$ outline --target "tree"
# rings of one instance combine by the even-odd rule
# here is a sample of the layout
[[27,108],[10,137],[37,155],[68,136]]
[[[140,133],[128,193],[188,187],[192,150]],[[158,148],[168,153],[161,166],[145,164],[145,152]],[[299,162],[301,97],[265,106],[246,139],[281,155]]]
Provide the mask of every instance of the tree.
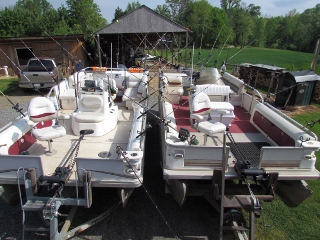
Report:
[[279,33],[279,27],[280,27],[282,23],[283,18],[282,16],[280,17],[274,17],[267,19],[266,28],[266,33],[265,31],[266,39],[266,44],[265,46],[269,48],[278,48],[280,44],[281,40],[281,36]]
[[10,37],[23,35],[24,29],[24,22],[23,18],[19,12],[20,11],[16,11],[11,7],[9,8],[5,8],[4,10],[0,11],[0,36],[3,37]]
[[85,38],[88,39],[95,32],[99,29],[107,25],[107,20],[102,17],[100,8],[91,0],[66,0],[69,18],[68,19],[68,24],[76,33],[80,33],[84,34]]
[[27,36],[39,36],[43,35],[45,31],[49,30],[53,30],[53,26],[56,22],[58,17],[55,10],[51,4],[45,0],[18,0],[14,6],[14,10],[18,12],[21,18],[25,20],[23,24],[24,26],[23,32],[20,33],[20,35]]
[[188,16],[185,20],[185,26],[191,29],[193,33],[191,37],[197,47],[202,47],[211,46],[214,41],[213,37],[220,32],[221,27],[225,25],[227,20],[226,15],[224,11],[209,4],[207,0],[201,0],[188,4],[186,11],[186,15]]
[[170,10],[168,6],[169,5],[164,4],[162,5],[157,5],[156,9],[154,11],[162,15],[163,16],[168,17],[166,18],[171,19],[171,15]]
[[259,17],[261,14],[261,8],[260,6],[256,6],[253,4],[249,4],[247,8],[246,9],[246,10],[252,18],[253,17]]
[[229,17],[230,24],[235,34],[234,44],[236,45],[240,45],[241,48],[245,46],[249,38],[252,33],[253,21],[250,17],[246,10],[242,8],[231,9],[230,11],[232,18],[230,19]]
[[316,44],[317,39],[317,35],[319,35],[320,31],[320,4],[317,4],[314,8],[308,9],[298,16],[297,25],[295,30],[295,34],[293,38],[294,43],[298,46],[297,50],[302,51],[309,52],[313,52]]
[[253,42],[254,43],[253,46],[261,47],[265,47],[266,35],[265,36],[266,26],[266,19],[265,19],[261,17],[258,17],[254,19],[254,23],[253,32],[251,37],[249,40],[249,42]]
[[111,21],[114,22],[118,19],[125,15],[126,14],[123,10],[122,12],[122,9],[118,6],[115,11],[113,20]]
[[185,25],[186,19],[187,18],[186,11],[188,9],[188,5],[189,5],[194,1],[190,0],[166,0],[166,3],[170,12],[171,18],[171,20],[176,22],[182,25]]
[[239,8],[241,4],[241,0],[221,0],[220,3],[222,9],[229,15],[229,11],[235,8]]
[[125,11],[126,15],[127,14],[135,10],[141,6],[142,5],[138,2],[140,1],[134,1],[130,3],[131,2],[129,2]]

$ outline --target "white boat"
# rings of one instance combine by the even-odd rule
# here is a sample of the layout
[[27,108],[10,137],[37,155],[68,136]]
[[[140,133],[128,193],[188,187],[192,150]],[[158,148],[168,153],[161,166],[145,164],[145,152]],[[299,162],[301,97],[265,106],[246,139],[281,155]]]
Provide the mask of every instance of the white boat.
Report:
[[[181,206],[188,196],[204,196],[220,211],[224,222],[227,217],[222,213],[226,208],[237,209],[249,205],[249,209],[262,210],[256,199],[272,200],[276,192],[288,206],[296,206],[303,202],[312,192],[308,189],[305,180],[320,180],[320,172],[315,168],[316,158],[315,152],[319,150],[320,144],[315,134],[269,104],[264,102],[262,97],[256,89],[248,89],[254,94],[248,94],[245,90],[245,85],[243,81],[228,73],[220,75],[217,69],[211,69],[211,79],[205,74],[205,80],[198,79],[194,82],[186,74],[161,71],[160,76],[160,85],[163,91],[160,101],[160,116],[165,124],[161,124],[162,154],[163,177],[166,183],[166,192],[171,193]],[[257,188],[254,188],[250,180],[257,182]],[[230,212],[230,216],[237,215]]]
[[[91,188],[118,188],[124,205],[134,189],[140,187],[143,181],[146,121],[146,115],[142,114],[147,106],[147,100],[142,99],[147,95],[147,73],[131,73],[123,69],[109,69],[97,67],[91,67],[78,72],[51,89],[47,97],[34,97],[30,102],[27,114],[12,125],[2,130],[0,134],[0,180],[1,196],[7,203],[12,204],[21,201],[23,212],[30,211],[43,211],[44,219],[50,220],[51,227],[50,239],[62,239],[72,233],[58,233],[58,212],[60,205],[81,206],[90,207],[92,202]],[[40,190],[43,186],[55,189],[54,194],[50,196],[39,197],[36,189]],[[68,188],[76,190],[76,196],[69,195],[63,191]],[[25,190],[18,190],[17,185],[25,186]],[[21,199],[25,193],[27,197],[26,203]],[[24,231],[33,229],[24,226]]]

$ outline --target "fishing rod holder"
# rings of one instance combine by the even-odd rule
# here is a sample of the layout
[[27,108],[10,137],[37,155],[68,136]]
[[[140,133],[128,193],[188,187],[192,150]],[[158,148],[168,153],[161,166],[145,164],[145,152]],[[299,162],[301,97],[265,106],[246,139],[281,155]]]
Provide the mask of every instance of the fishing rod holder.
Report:
[[148,124],[147,122],[146,127],[143,131],[139,132],[141,131],[137,131],[138,135],[135,137],[138,138],[143,135],[145,135],[148,130],[152,128],[152,126],[149,122]]

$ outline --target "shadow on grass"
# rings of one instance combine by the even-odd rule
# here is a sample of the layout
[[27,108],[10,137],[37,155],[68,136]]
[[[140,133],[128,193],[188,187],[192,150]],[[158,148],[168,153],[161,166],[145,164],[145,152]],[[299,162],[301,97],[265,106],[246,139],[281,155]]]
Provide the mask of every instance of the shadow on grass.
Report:
[[[13,78],[5,79],[2,78],[0,81],[0,85],[1,89],[5,89],[2,91],[5,95],[10,96],[28,96],[39,95],[39,92],[33,89],[23,89],[19,87],[17,78]],[[40,89],[41,94],[43,95],[47,94],[49,90],[47,89]]]

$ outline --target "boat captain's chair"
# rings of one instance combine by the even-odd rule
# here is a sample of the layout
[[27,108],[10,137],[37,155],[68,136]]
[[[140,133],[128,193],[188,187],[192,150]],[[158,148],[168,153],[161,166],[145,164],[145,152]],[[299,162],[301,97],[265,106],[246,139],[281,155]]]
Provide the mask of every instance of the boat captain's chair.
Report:
[[[212,120],[210,114],[211,109],[210,105],[211,105],[209,97],[204,93],[203,92],[199,92],[192,95],[191,108],[190,107],[191,113],[190,118],[191,124],[196,130],[204,134],[204,145],[206,145],[208,136],[212,137],[214,134],[225,131],[226,130],[226,126],[222,123],[221,122],[222,115],[228,113],[225,111],[218,112],[220,113],[220,122],[218,121]],[[207,119],[206,117],[207,114]]]
[[48,98],[44,97],[34,97],[30,102],[28,108],[28,114],[30,119],[29,124],[33,126],[31,132],[36,139],[40,141],[47,141],[49,150],[44,153],[47,155],[52,155],[56,153],[56,151],[52,149],[52,143],[53,139],[57,138],[62,137],[66,134],[66,129],[62,126],[58,125],[54,125],[46,126],[46,123],[41,129],[41,122],[56,120],[56,110],[52,102]]

